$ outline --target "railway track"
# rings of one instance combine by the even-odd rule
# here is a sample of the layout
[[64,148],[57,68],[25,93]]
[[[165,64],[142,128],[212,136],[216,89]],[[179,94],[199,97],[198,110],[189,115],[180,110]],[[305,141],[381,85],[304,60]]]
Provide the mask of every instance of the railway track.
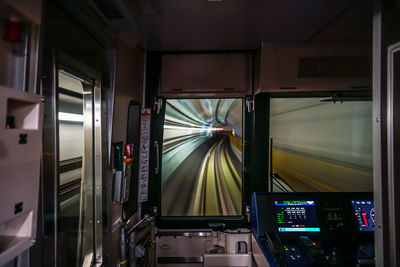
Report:
[[228,148],[229,140],[225,135],[215,143],[209,150],[206,156],[202,161],[200,171],[198,176],[196,189],[192,201],[192,211],[194,215],[218,216],[221,215],[236,215],[241,213],[241,179],[239,174],[233,165],[229,155]]

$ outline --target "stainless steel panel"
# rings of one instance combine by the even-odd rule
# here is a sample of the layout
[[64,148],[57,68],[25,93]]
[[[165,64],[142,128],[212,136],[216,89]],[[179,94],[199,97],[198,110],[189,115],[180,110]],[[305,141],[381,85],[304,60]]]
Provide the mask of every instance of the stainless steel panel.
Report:
[[94,166],[93,157],[93,86],[87,84],[83,84],[83,113],[84,119],[83,123],[84,131],[84,149],[82,166],[83,172],[81,191],[80,220],[80,229],[78,245],[78,255],[80,255],[77,260],[77,266],[81,266],[83,264],[92,263],[93,249],[94,251],[93,242],[93,229],[94,225],[93,210],[93,170]]
[[53,50],[44,56],[44,62],[42,84],[42,91],[44,102],[43,140],[43,165],[42,169],[43,173],[43,201],[42,199],[43,207],[43,254],[46,260],[43,261],[44,266],[53,267],[57,265],[57,249],[58,245],[57,230],[58,232],[57,222],[59,206],[58,199],[58,189],[59,185],[58,170],[58,125],[57,121],[58,99],[56,92],[57,80],[57,73],[55,61],[55,51]]
[[27,86],[26,90],[33,93],[39,93],[38,82],[38,73],[39,55],[40,33],[40,26],[32,23],[30,26],[29,47],[28,75],[27,80]]
[[11,83],[11,87],[15,88],[19,90],[25,91],[27,87],[26,85],[27,79],[27,75],[28,71],[27,69],[28,57],[29,37],[30,31],[29,33],[30,28],[26,26],[21,28],[21,32],[23,44],[13,44],[13,58],[12,62]]
[[108,151],[107,160],[109,164],[111,161],[111,149],[110,151],[112,140],[113,118],[114,109],[115,87],[116,61],[116,54],[117,54],[115,49],[110,49],[106,51],[107,67],[108,65],[107,74],[108,86],[102,84],[103,99],[105,99],[106,103],[105,118],[106,116],[106,126],[107,148]]
[[382,18],[381,13],[380,6],[376,6],[373,19],[373,74],[372,78],[373,88],[373,112],[372,116],[373,130],[373,179],[374,195],[375,217],[375,231],[374,235],[375,239],[375,246],[376,266],[384,266],[384,244],[383,217],[384,204],[383,199],[384,195],[382,193],[383,191],[381,161],[381,129],[382,125],[381,120],[381,22]]
[[400,66],[396,65],[395,58],[400,52],[400,42],[388,47],[387,58],[388,65],[387,68],[387,85],[388,83],[387,92],[387,142],[388,184],[389,232],[390,239],[389,240],[390,266],[398,266],[399,262],[399,249],[397,246],[400,229],[399,223],[399,217],[400,215],[397,206],[400,193],[398,191],[398,184],[396,181],[395,173],[397,168],[396,164],[397,154],[395,157],[395,147],[398,143],[399,136],[397,136],[398,131],[395,127],[395,117],[398,117],[394,106],[399,103],[397,99],[399,92],[394,92],[399,89],[394,80],[399,80],[399,74]]
[[97,79],[94,84],[93,91],[93,114],[94,118],[93,122],[94,140],[94,177],[93,181],[94,205],[94,245],[95,261],[97,264],[102,263],[102,243],[103,231],[102,206],[103,202],[102,195],[102,188],[103,184],[102,169],[103,165],[102,158],[102,140],[102,111],[101,86],[101,82]]

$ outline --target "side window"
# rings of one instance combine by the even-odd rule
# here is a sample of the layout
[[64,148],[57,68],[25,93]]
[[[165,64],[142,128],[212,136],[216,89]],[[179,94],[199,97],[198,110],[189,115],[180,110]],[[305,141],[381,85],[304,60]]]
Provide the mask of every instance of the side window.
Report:
[[241,215],[242,209],[242,131],[243,125],[242,112],[242,99],[167,99],[163,131],[161,194],[161,210],[162,216],[228,216]]
[[372,102],[355,99],[334,102],[324,98],[272,98],[270,102],[270,138],[272,138],[272,157],[273,191],[301,191],[305,192],[320,191],[373,191],[372,160]]

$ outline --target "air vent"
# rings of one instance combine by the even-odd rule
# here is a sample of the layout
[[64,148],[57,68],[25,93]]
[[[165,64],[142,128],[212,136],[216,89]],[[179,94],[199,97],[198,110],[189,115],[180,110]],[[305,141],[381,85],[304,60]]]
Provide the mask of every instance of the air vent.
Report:
[[351,86],[351,89],[355,89],[359,90],[362,89],[369,90],[372,88],[369,86],[365,85],[363,86]]
[[319,78],[342,77],[370,77],[372,70],[372,57],[348,57],[302,57],[299,59],[298,78]]
[[119,10],[112,1],[104,0],[93,0],[93,2],[102,13],[108,20],[116,20],[123,19],[123,16]]
[[296,87],[280,87],[281,90],[295,90],[298,88]]
[[123,0],[86,0],[87,2],[102,20],[111,28],[119,31],[126,32],[138,29],[133,20],[133,4],[127,1]]

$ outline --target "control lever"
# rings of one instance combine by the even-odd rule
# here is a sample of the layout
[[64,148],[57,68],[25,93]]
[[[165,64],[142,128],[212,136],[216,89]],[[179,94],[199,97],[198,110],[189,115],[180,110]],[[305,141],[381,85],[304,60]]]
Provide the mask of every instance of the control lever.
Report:
[[276,266],[283,267],[288,266],[286,265],[285,256],[285,251],[280,240],[278,236],[275,232],[267,232],[265,238],[266,236],[266,240],[267,244],[271,251],[276,261]]
[[325,266],[329,266],[329,264],[325,257],[324,258],[324,253],[319,244],[319,243],[313,241],[307,236],[300,236],[298,240],[299,245],[310,259],[315,261],[319,261],[323,263]]

